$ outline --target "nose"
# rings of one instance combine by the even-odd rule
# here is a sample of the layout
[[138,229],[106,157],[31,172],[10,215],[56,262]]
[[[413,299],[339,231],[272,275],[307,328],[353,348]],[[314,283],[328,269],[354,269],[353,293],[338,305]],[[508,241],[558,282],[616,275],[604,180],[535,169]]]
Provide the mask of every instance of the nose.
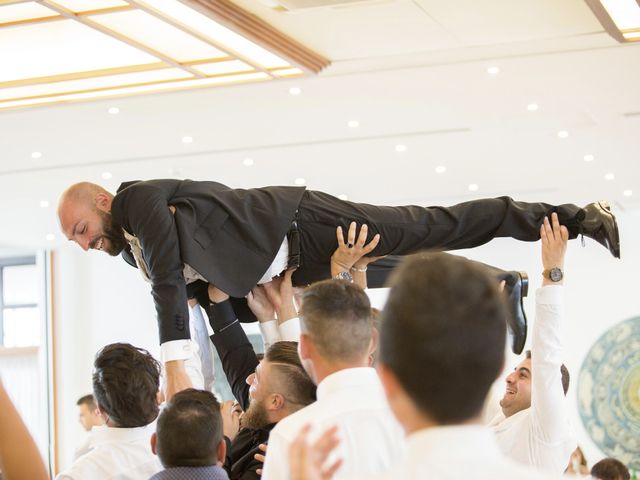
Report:
[[89,240],[87,239],[76,239],[76,242],[84,251],[88,251],[89,247]]
[[506,383],[509,384],[513,384],[514,382],[514,380],[515,372],[513,372],[507,376],[506,379]]
[[255,377],[255,373],[251,373],[246,379],[246,383],[249,385],[252,385]]

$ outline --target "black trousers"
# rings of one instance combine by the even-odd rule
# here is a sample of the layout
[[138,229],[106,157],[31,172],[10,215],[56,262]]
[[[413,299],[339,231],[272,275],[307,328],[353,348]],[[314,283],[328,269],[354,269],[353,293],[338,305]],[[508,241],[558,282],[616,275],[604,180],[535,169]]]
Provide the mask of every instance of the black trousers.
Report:
[[[294,285],[304,285],[330,277],[330,257],[337,247],[336,227],[341,225],[345,234],[351,221],[368,225],[369,239],[379,232],[381,238],[379,244],[370,255],[406,255],[422,250],[444,251],[476,247],[499,237],[509,237],[523,241],[535,241],[539,239],[539,229],[544,217],[556,212],[561,223],[567,227],[572,239],[578,235],[582,209],[572,204],[554,206],[549,204],[518,202],[508,197],[470,201],[449,207],[391,206],[380,206],[344,201],[325,193],[307,190],[299,206],[297,216],[300,244],[300,266],[293,277]],[[391,258],[369,265],[368,279],[370,287],[380,287],[398,260]]]

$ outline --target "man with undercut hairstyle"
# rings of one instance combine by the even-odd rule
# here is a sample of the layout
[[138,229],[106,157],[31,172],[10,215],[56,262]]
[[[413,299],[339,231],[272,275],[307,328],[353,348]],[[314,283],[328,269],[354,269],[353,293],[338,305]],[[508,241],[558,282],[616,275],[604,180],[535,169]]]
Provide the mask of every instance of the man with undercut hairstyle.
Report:
[[122,343],[114,343],[106,346],[99,351],[94,362],[93,390],[97,405],[105,421],[105,425],[94,427],[92,438],[92,450],[77,459],[69,469],[59,474],[57,480],[108,480],[116,478],[123,480],[147,480],[152,475],[161,470],[162,466],[151,450],[149,443],[159,409],[157,401],[157,395],[159,387],[160,365],[146,350]]
[[344,461],[335,479],[351,479],[355,474],[366,475],[386,470],[402,456],[402,431],[388,407],[381,385],[374,369],[369,367],[369,357],[374,339],[370,302],[364,290],[343,280],[327,280],[308,287],[303,294],[302,307],[299,313],[301,331],[299,352],[303,365],[317,386],[317,401],[280,421],[271,432],[263,474],[263,480],[286,480],[291,479],[288,462],[288,453],[291,443],[302,427],[309,422],[320,427],[336,425],[343,440],[339,453]]
[[[294,285],[304,285],[330,277],[329,258],[336,247],[335,226],[340,224],[346,233],[349,221],[368,226],[367,238],[378,240],[367,256],[406,255],[422,249],[453,250],[478,246],[498,237],[509,237],[532,242],[539,238],[538,228],[544,216],[556,210],[570,229],[572,239],[582,233],[602,244],[617,258],[621,254],[616,220],[605,202],[593,203],[583,208],[570,204],[558,205],[518,202],[506,197],[477,200],[448,207],[403,206],[399,207],[378,206],[344,201],[322,192],[309,191],[302,187],[270,187],[235,190],[217,182],[163,179],[122,183],[115,196],[99,185],[83,182],[70,186],[61,197],[57,213],[66,238],[78,243],[84,250],[95,249],[114,255],[122,253],[126,261],[137,266],[151,285],[157,313],[162,360],[165,365],[168,396],[191,385],[183,363],[191,357],[186,285],[201,280],[236,298],[244,298],[255,285],[269,282],[288,268],[298,267],[293,277]],[[520,299],[525,290],[521,276],[515,275],[512,283],[516,287],[515,306],[522,319]],[[514,336],[524,340],[526,327],[520,319],[514,326]],[[381,286],[369,279],[369,287]],[[348,244],[353,245],[356,239],[348,238]]]
[[187,389],[178,393],[168,402],[158,418],[156,431],[151,438],[151,450],[158,456],[165,469],[152,476],[149,480],[229,480],[227,473],[218,465],[224,461],[226,446],[223,436],[223,424],[218,401],[212,393],[204,390]]
[[553,214],[550,222],[546,219],[541,227],[543,279],[542,286],[536,293],[536,318],[532,331],[532,347],[524,359],[506,379],[506,391],[500,402],[502,411],[490,422],[502,451],[511,458],[525,464],[558,474],[563,474],[568,459],[578,445],[569,420],[568,406],[565,398],[569,385],[569,372],[563,364],[562,332],[564,319],[563,289],[564,261],[569,234],[566,228],[560,225],[557,215]]
[[608,457],[594,464],[590,472],[592,480],[630,480],[630,473],[627,467],[620,461],[614,458]]

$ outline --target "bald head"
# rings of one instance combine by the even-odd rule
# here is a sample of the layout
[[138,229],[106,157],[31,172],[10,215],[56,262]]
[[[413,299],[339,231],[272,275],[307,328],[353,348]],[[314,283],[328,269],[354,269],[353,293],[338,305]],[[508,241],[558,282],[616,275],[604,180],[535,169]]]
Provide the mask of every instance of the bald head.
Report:
[[116,255],[120,253],[126,244],[122,228],[114,223],[110,213],[113,195],[101,186],[90,182],[80,182],[71,186],[61,195],[58,206],[58,216],[62,230],[68,239],[77,243],[85,250],[94,249],[102,250],[112,255]]

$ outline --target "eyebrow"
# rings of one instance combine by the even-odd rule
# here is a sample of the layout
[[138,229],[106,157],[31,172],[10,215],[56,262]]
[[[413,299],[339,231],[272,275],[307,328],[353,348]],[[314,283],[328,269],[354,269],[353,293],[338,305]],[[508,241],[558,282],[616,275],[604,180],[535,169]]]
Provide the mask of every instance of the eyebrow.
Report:
[[521,368],[517,368],[516,371],[520,372],[521,371],[525,371],[530,375],[531,375],[531,371],[528,368],[524,367],[519,367]]

